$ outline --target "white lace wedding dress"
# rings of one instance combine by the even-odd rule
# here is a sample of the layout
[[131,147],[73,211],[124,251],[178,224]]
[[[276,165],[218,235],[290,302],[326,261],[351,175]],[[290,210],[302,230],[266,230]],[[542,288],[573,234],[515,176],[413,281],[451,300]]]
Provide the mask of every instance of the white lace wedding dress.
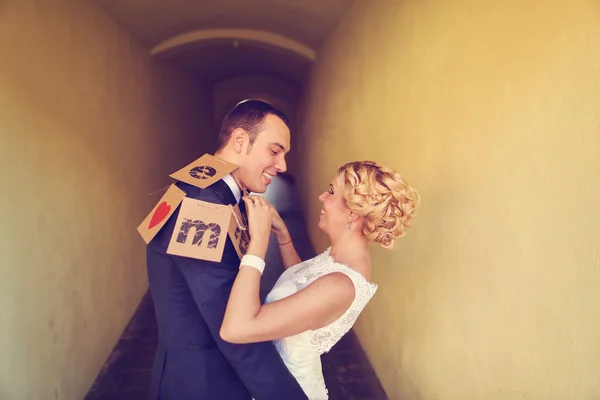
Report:
[[289,296],[304,288],[320,277],[333,272],[341,272],[348,276],[354,284],[355,290],[355,298],[349,308],[339,319],[324,327],[315,330],[311,330],[289,337],[275,341],[276,347],[288,368],[306,394],[309,400],[328,400],[328,392],[323,378],[321,361],[320,356],[331,349],[350,329],[365,306],[377,290],[377,285],[367,281],[360,273],[340,263],[336,263],[330,254],[331,247],[327,250],[313,258],[288,268],[280,277],[266,298],[266,304]]

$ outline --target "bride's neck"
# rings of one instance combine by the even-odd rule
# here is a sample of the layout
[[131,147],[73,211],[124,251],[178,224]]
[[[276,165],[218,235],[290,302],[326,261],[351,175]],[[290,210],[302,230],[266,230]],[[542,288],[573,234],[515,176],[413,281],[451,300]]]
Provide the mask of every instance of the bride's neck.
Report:
[[354,269],[363,269],[371,265],[364,265],[369,259],[368,246],[368,242],[366,238],[353,235],[343,235],[338,238],[331,238],[331,247],[330,254],[335,261],[348,266]]

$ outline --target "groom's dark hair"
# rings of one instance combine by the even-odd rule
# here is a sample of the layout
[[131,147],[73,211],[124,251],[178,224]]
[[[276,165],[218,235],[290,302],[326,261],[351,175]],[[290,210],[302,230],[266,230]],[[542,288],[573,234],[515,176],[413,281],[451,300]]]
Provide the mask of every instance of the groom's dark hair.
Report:
[[229,140],[233,131],[238,128],[241,128],[248,132],[251,146],[253,144],[261,128],[263,122],[267,115],[271,114],[277,116],[285,123],[287,127],[291,129],[289,120],[284,113],[267,102],[262,100],[252,99],[245,100],[237,104],[225,117],[223,121],[218,135],[217,150],[218,151],[225,147]]

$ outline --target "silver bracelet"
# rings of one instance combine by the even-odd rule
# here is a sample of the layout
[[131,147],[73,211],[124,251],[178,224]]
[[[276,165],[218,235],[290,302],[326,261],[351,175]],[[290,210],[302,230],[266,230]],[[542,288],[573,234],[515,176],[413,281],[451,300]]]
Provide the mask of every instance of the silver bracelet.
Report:
[[265,266],[265,261],[259,257],[258,256],[246,254],[242,258],[240,263],[240,267],[243,265],[249,266],[254,268],[258,270],[262,276]]

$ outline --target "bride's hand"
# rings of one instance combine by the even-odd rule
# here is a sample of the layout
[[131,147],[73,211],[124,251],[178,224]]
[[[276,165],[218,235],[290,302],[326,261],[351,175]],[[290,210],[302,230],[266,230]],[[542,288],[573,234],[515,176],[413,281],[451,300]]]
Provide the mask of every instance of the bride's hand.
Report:
[[272,231],[276,236],[279,243],[284,243],[290,241],[290,236],[289,232],[285,223],[273,205],[269,203],[267,203],[270,207],[273,215],[272,222]]
[[246,210],[248,218],[248,226],[250,237],[250,242],[249,246],[256,247],[261,251],[264,249],[265,253],[269,240],[272,227],[273,215],[272,207],[262,196],[250,195],[242,198],[246,205]]

